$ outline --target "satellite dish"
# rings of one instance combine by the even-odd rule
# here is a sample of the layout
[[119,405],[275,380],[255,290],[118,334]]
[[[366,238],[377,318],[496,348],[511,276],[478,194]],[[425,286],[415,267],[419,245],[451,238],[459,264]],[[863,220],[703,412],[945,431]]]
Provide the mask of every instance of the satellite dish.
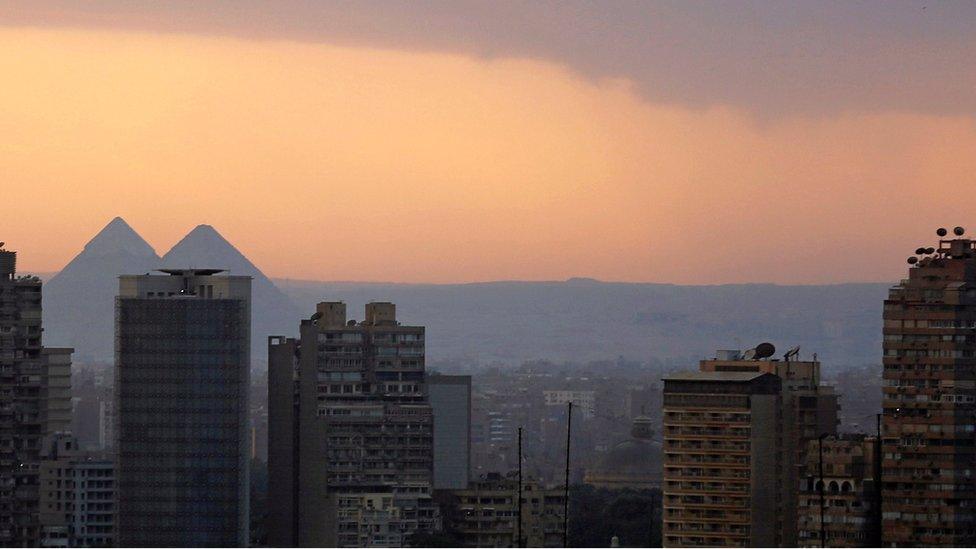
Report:
[[958,236],[962,236],[965,232],[964,228],[960,226],[958,226],[953,229],[954,234]]
[[800,346],[798,345],[789,349],[783,356],[785,361],[789,361],[794,357],[798,356],[800,350]]
[[907,258],[907,263],[911,265],[913,265],[917,263],[918,262],[918,258],[914,256]]
[[756,349],[749,349],[745,351],[744,351],[741,358],[743,360],[753,360],[755,357],[756,353]]
[[323,313],[319,311],[317,311],[309,318],[313,321],[316,321],[323,317]]
[[0,248],[2,248],[5,244],[5,242],[0,242]]
[[947,235],[948,231],[944,228],[941,228],[937,229],[937,235],[941,237],[943,237]]
[[755,358],[758,359],[766,358],[772,356],[775,352],[775,346],[768,342],[764,342],[759,344],[755,349]]

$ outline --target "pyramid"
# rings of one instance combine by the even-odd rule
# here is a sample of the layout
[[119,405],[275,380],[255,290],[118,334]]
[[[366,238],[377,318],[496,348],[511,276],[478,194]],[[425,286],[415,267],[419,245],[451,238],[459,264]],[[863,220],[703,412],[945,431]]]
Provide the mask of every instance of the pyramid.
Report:
[[272,335],[284,335],[296,333],[302,313],[289,297],[279,290],[269,278],[243,254],[210,225],[198,225],[159,260],[159,268],[182,269],[194,268],[201,269],[224,269],[228,275],[252,276],[252,363],[267,360],[267,336]]
[[116,217],[85,245],[84,249],[43,286],[44,332],[44,345],[71,347],[75,348],[75,361],[112,361],[114,349],[114,299],[118,291],[118,275],[123,274],[136,274],[148,272],[158,265],[160,258],[149,244],[120,217]]

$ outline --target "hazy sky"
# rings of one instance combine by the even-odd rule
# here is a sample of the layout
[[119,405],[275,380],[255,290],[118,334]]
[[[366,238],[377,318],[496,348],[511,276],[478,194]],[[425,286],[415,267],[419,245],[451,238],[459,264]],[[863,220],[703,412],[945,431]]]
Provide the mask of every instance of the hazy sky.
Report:
[[800,283],[898,279],[909,251],[934,239],[935,227],[976,223],[976,3],[527,2],[148,2],[121,1],[0,3],[0,189],[3,193],[0,238],[20,252],[23,269],[58,270],[110,219],[120,214],[162,254],[196,224],[211,223],[270,275],[302,278],[429,282],[590,277],[613,280],[690,283],[761,282]]

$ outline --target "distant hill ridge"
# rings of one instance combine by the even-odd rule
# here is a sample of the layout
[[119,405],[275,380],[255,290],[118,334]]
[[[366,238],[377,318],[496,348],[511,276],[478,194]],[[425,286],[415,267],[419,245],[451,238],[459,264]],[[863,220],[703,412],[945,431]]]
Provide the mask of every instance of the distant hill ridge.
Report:
[[362,318],[362,305],[373,300],[395,301],[401,322],[427,326],[427,356],[432,360],[457,360],[472,364],[513,364],[532,359],[584,361],[621,357],[640,360],[655,359],[694,367],[694,362],[720,348],[747,348],[767,339],[783,349],[800,344],[805,355],[816,351],[829,367],[880,361],[882,303],[889,283],[810,286],[755,284],[708,286],[603,282],[586,278],[547,282],[506,281],[468,284],[423,284],[328,282],[269,279],[246,256],[209,225],[198,225],[161,258],[122,218],[115,218],[99,232],[71,262],[44,286],[45,344],[75,347],[77,361],[112,361],[114,304],[119,274],[139,274],[159,268],[224,268],[231,274],[252,276],[252,361],[266,361],[266,336],[296,334],[299,321],[314,312],[315,302],[326,300],[346,300],[351,318]]
[[275,279],[275,283],[296,302],[309,304],[324,298],[345,300],[351,313],[361,315],[363,305],[371,300],[390,300],[397,304],[399,321],[426,326],[428,356],[432,359],[453,359],[475,364],[516,364],[524,360],[585,361],[622,357],[639,360],[657,360],[679,366],[697,367],[697,359],[714,356],[715,349],[751,347],[763,341],[772,341],[782,351],[801,344],[804,359],[816,352],[827,368],[880,362],[883,301],[890,283],[858,283],[810,286],[751,284],[692,286],[657,283],[618,283],[576,278],[565,281],[537,282],[502,281],[460,284],[420,284],[324,282]]

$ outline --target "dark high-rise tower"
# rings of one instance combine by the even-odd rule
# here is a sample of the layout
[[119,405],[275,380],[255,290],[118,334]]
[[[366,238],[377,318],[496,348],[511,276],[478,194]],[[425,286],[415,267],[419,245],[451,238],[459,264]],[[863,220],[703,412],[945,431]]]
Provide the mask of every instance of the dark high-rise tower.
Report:
[[404,326],[397,322],[393,303],[369,303],[363,322],[347,321],[345,303],[319,303],[315,314],[300,324],[300,340],[272,336],[269,341],[269,500],[274,502],[269,523],[270,546],[404,546],[413,532],[432,530],[436,518],[431,495],[433,464],[432,412],[425,389],[424,326]]
[[250,300],[250,276],[215,276],[220,270],[167,270],[165,275],[122,276],[116,306],[116,438],[118,494],[118,544],[122,546],[160,546],[183,547],[247,546],[249,527],[248,420]]
[[976,541],[976,432],[976,247],[960,227],[955,229],[955,237],[946,238],[948,231],[940,228],[938,248],[922,247],[910,259],[909,277],[891,289],[884,304],[883,473],[883,545],[904,546],[972,546]]
[[16,252],[0,249],[0,546],[35,546],[39,544],[38,473],[42,440],[46,435],[69,428],[71,419],[70,364],[71,349],[44,349],[41,339],[41,281],[35,276],[16,276]]

